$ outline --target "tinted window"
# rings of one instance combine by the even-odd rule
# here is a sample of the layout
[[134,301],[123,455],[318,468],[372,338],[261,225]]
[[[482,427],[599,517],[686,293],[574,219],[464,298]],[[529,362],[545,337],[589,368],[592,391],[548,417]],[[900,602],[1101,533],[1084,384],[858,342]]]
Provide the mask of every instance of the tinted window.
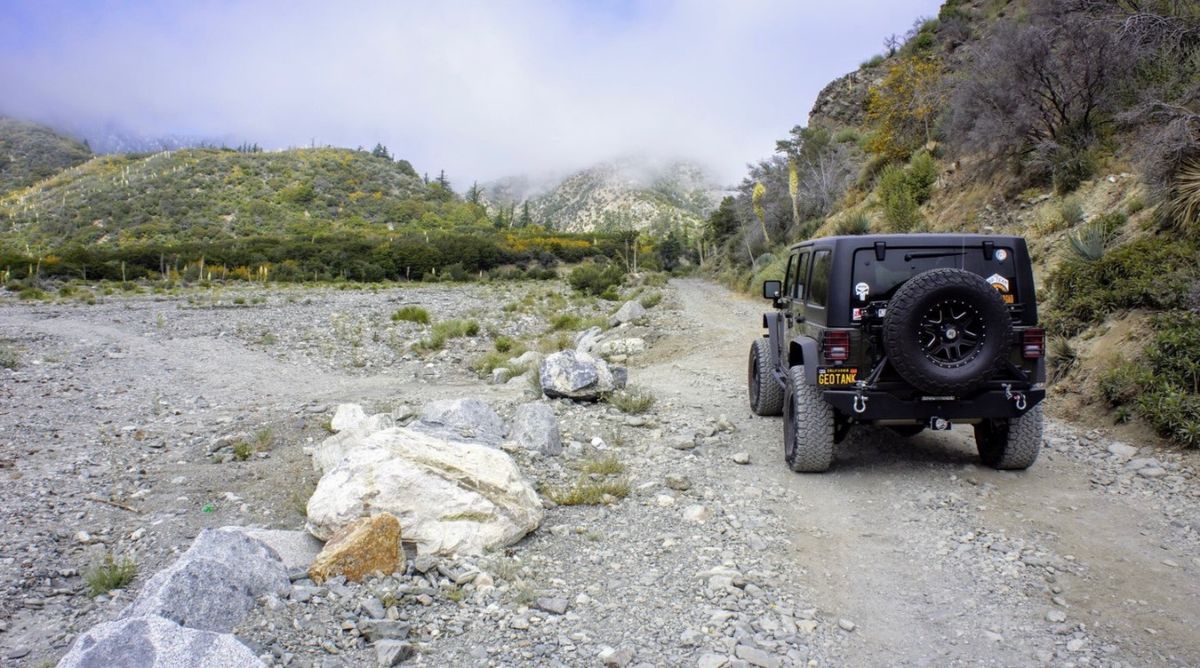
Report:
[[792,287],[795,277],[796,257],[794,254],[789,257],[782,293],[781,291],[781,296],[789,296],[792,292]]
[[960,268],[988,279],[1001,277],[992,283],[1009,287],[1000,291],[1009,302],[1016,287],[1016,273],[1012,248],[1001,248],[1006,259],[985,259],[979,248],[939,247],[909,248],[896,248],[888,247],[884,261],[877,261],[873,248],[856,250],[854,257],[853,279],[855,287],[865,282],[869,295],[867,301],[889,299],[899,285],[916,275],[937,268]]
[[800,254],[797,259],[796,266],[796,279],[794,288],[794,292],[791,293],[795,299],[802,300],[805,296],[805,289],[807,282],[808,259],[810,255],[807,251]]
[[813,257],[811,273],[809,280],[808,304],[820,307],[827,306],[832,260],[831,251],[823,250],[815,253]]

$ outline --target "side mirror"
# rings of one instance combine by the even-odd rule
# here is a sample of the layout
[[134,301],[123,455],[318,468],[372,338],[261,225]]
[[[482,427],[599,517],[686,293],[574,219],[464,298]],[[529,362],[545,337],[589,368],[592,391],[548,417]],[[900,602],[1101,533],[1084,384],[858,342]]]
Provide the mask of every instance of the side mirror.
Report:
[[764,299],[776,300],[779,299],[782,294],[782,282],[777,280],[769,280],[763,282],[762,295]]

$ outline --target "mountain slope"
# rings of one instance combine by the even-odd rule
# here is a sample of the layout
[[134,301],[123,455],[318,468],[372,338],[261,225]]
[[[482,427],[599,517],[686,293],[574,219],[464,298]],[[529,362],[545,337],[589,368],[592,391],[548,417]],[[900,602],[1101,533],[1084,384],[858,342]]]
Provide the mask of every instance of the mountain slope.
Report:
[[451,196],[425,184],[407,164],[348,149],[300,149],[270,153],[207,149],[192,149],[146,155],[104,155],[35,186],[0,197],[0,227],[30,241],[52,245],[63,242],[96,243],[182,239],[206,241],[289,231],[304,234],[305,230],[335,221],[348,226],[391,223],[402,224],[421,219],[430,200]]
[[84,144],[44,126],[0,116],[0,194],[31,185],[62,170],[82,163],[91,158],[91,151]]
[[700,167],[686,162],[656,164],[643,160],[628,159],[600,164],[571,174],[540,193],[525,180],[511,179],[500,182],[489,189],[494,204],[512,206],[519,221],[527,203],[531,222],[568,232],[605,232],[636,229],[662,235],[673,229],[698,229],[719,201],[719,189]]

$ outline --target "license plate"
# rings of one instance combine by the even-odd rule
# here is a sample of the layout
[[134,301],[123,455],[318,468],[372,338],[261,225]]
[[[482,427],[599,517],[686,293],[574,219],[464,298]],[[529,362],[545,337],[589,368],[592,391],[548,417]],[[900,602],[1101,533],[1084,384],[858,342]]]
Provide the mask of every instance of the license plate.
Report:
[[855,383],[858,371],[857,367],[819,367],[817,375],[817,385],[850,385]]

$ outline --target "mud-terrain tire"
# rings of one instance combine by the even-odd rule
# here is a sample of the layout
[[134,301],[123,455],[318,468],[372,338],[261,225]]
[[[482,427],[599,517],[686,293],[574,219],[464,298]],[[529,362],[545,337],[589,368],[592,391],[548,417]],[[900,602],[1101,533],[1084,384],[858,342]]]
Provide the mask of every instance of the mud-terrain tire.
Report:
[[1031,466],[1037,459],[1041,446],[1043,431],[1043,410],[1040,402],[1021,416],[1010,420],[987,420],[975,425],[975,438],[981,461],[984,465],[1001,470],[1023,470]]
[[963,395],[978,389],[993,376],[1009,353],[1012,330],[1011,317],[1000,293],[977,274],[958,269],[944,268],[931,270],[917,275],[899,287],[888,304],[883,326],[883,344],[889,360],[900,376],[920,390],[937,395]]
[[759,338],[754,341],[750,349],[748,367],[748,385],[750,405],[753,412],[761,416],[777,416],[781,414],[783,403],[783,389],[771,374],[772,364],[768,338]]
[[795,472],[825,472],[832,465],[834,453],[835,427],[833,407],[823,400],[815,387],[807,384],[803,366],[794,366],[790,369],[784,401],[784,452],[786,464]]

